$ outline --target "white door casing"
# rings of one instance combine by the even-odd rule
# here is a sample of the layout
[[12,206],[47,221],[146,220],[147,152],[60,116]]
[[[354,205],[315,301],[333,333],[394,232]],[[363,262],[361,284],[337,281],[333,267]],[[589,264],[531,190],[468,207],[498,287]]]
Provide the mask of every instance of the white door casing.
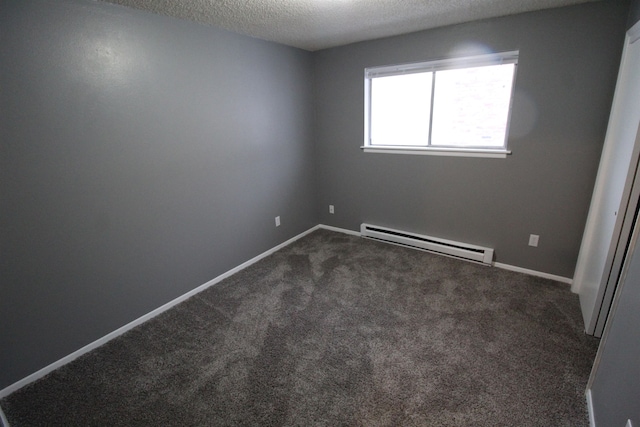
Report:
[[[612,267],[621,263],[614,258],[617,250],[620,255],[619,241],[629,240],[627,236],[620,238],[638,160],[640,149],[635,143],[640,116],[640,27],[638,23],[627,32],[611,113],[589,212],[574,277],[572,290],[579,294],[585,329],[588,334],[601,334],[605,319],[598,320],[599,313],[608,313],[609,307],[602,307],[608,282],[618,280],[620,271],[612,272]],[[611,291],[607,302],[610,304],[612,293]]]

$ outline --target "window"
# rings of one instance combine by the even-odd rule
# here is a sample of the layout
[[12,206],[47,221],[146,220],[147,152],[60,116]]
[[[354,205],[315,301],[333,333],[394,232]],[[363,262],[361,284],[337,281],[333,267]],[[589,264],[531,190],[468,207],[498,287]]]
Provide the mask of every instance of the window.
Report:
[[491,157],[503,157],[508,154],[507,141],[511,102],[517,64],[518,52],[502,53],[400,65],[369,68],[365,69],[365,144],[362,148],[368,152],[390,152],[414,154],[476,155]]

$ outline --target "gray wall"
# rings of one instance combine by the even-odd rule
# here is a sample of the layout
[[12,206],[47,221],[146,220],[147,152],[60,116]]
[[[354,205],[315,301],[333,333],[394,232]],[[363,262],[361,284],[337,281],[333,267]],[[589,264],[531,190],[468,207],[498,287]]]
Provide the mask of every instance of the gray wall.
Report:
[[[66,0],[3,0],[0,4],[0,389],[22,378],[318,223],[313,200],[313,188],[311,54],[207,27],[97,2]],[[282,226],[275,229],[274,216],[282,217]]]
[[[325,50],[315,54],[315,87],[317,103],[317,140],[320,190],[318,200],[322,223],[355,230],[364,222],[492,247],[496,249],[496,261],[566,277],[572,277],[585,223],[607,124],[623,42],[629,2],[617,2],[600,2],[476,22]],[[363,71],[364,67],[419,61],[484,51],[505,51],[520,49],[509,146],[514,153],[506,159],[486,159],[363,153],[359,148],[363,143]],[[529,234],[540,234],[539,248],[528,247]],[[335,204],[335,215],[328,214],[327,204]]]
[[[354,230],[365,221],[496,247],[498,261],[565,276],[572,276],[607,121],[622,43],[627,2],[604,2],[461,25],[323,51],[313,54],[186,22],[96,2],[76,0],[7,0],[0,2],[0,380],[0,389],[320,222]],[[367,66],[422,60],[450,55],[454,49],[471,53],[470,42],[498,50],[521,49],[510,146],[515,153],[506,160],[363,154],[363,69]],[[538,250],[526,247],[529,232],[542,235]],[[336,215],[327,215],[327,204],[336,204]],[[282,216],[282,227],[274,228],[273,217]]]
[[628,28],[630,28],[636,23],[640,20],[640,0],[632,0],[630,8],[630,10],[628,22]]

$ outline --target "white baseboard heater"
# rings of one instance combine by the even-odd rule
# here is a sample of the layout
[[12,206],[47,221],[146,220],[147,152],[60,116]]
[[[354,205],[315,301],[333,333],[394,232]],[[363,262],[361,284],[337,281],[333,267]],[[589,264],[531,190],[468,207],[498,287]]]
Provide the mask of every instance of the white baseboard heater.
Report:
[[410,247],[446,255],[466,260],[478,262],[488,265],[492,265],[494,249],[479,246],[432,237],[363,223],[361,226],[361,236],[366,237]]

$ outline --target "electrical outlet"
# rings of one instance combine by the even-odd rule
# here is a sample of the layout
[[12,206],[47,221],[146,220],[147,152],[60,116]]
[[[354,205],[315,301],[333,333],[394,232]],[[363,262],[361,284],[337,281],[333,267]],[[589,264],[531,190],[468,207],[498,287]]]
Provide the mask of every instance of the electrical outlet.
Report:
[[280,226],[280,216],[276,216],[275,219],[275,223],[276,227]]
[[334,206],[335,205],[329,205],[329,212],[330,214],[334,214],[335,213]]
[[529,246],[536,247],[538,246],[539,240],[539,235],[531,234],[529,240]]

